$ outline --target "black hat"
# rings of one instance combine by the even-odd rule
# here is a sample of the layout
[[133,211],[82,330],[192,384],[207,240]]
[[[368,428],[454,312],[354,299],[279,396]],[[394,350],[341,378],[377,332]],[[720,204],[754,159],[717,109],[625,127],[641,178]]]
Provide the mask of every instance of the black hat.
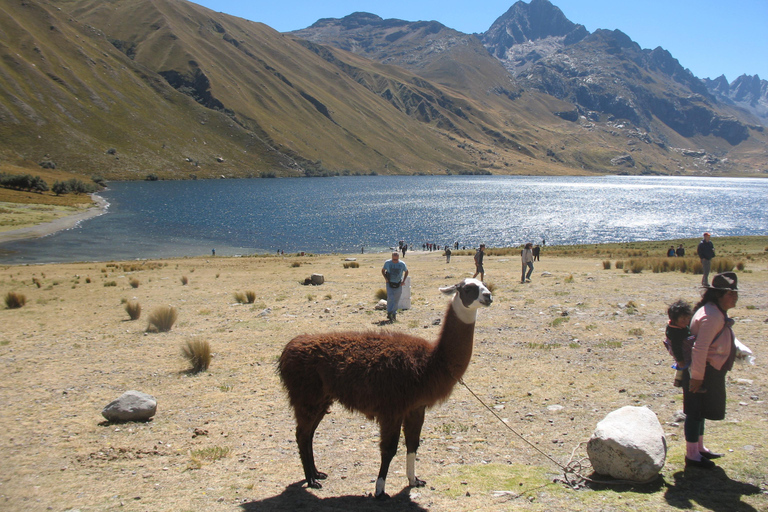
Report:
[[738,291],[737,282],[737,276],[735,272],[725,272],[716,274],[712,280],[712,284],[706,288],[722,290]]

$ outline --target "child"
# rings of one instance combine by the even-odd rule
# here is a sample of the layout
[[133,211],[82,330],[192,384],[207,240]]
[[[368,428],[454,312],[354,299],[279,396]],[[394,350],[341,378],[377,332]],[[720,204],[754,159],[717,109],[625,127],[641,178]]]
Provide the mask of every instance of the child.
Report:
[[669,349],[677,363],[672,367],[677,370],[675,375],[674,384],[675,387],[682,387],[683,372],[688,366],[690,362],[686,361],[683,349],[684,341],[691,335],[689,326],[692,316],[692,310],[690,304],[682,300],[677,300],[669,306],[668,311],[669,322],[666,328],[666,337],[669,343]]

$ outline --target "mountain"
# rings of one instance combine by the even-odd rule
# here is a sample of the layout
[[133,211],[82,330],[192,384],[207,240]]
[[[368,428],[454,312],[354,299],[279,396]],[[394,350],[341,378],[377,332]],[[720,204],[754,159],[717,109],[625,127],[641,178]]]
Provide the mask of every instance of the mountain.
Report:
[[723,75],[713,80],[705,79],[703,81],[709,92],[719,100],[736,106],[749,112],[761,119],[763,125],[768,125],[768,81],[760,79],[758,75],[750,76],[745,74],[730,83]]
[[[621,31],[600,30],[590,33],[584,27],[567,19],[560,10],[547,0],[531,0],[530,4],[518,1],[484,33],[465,37],[465,46],[469,47],[473,38],[479,40],[494,59],[504,67],[513,82],[505,88],[517,94],[537,92],[563,101],[567,106],[555,114],[581,127],[580,137],[598,132],[612,136],[586,139],[578,148],[569,144],[558,151],[558,158],[570,166],[595,166],[583,156],[592,151],[602,152],[598,158],[603,168],[627,167],[638,172],[672,172],[694,168],[698,172],[722,172],[737,160],[747,167],[766,168],[766,140],[763,121],[754,113],[714,96],[705,85],[663,48],[644,50]],[[435,59],[433,48],[452,48],[444,43],[451,29],[437,27],[425,35],[424,23],[384,20],[372,15],[358,13],[342,19],[323,19],[306,29],[290,33],[319,43],[344,48],[380,62],[394,62],[426,77]],[[694,160],[680,155],[705,155]],[[604,160],[613,151],[613,164]],[[596,145],[585,149],[587,140]],[[486,61],[484,70],[492,68]],[[394,38],[398,44],[388,44]]]
[[151,173],[163,178],[238,176],[302,176],[381,173],[390,174],[499,173],[507,174],[636,173],[744,174],[766,165],[766,137],[759,120],[734,101],[722,101],[665,52],[641,50],[621,33],[602,31],[591,34],[568,20],[546,0],[515,4],[486,34],[466,35],[437,23],[385,20],[372,14],[355,13],[342,19],[323,19],[299,32],[281,34],[265,25],[215,12],[184,0],[2,0],[0,14],[0,163],[36,165],[39,161],[111,179],[140,179]]

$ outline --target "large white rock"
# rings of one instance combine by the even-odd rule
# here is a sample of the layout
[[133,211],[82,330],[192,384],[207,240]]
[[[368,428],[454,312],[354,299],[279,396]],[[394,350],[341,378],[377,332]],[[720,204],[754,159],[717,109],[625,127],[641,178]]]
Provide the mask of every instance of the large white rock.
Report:
[[597,426],[587,446],[587,452],[594,471],[618,479],[645,482],[653,480],[664,466],[667,448],[666,440],[663,429],[655,414],[646,407],[626,406],[608,414]]
[[115,422],[138,421],[146,421],[156,414],[157,403],[154,397],[148,394],[134,390],[130,390],[121,395],[118,399],[110,403],[103,409],[102,414],[108,421]]

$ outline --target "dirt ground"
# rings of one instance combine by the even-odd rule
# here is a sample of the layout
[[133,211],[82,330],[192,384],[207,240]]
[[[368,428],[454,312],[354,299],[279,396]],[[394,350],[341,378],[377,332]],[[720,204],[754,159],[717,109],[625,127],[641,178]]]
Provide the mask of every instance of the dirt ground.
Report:
[[[439,252],[406,254],[412,282],[412,303],[393,326],[381,325],[386,312],[374,311],[376,290],[382,287],[383,254],[228,258],[198,258],[144,262],[70,264],[0,267],[0,293],[20,292],[28,299],[21,309],[0,309],[0,510],[103,511],[442,510],[692,510],[745,511],[768,510],[768,442],[768,386],[766,328],[768,317],[768,266],[764,257],[749,263],[739,275],[740,301],[732,313],[738,338],[755,350],[756,365],[737,366],[729,375],[727,419],[707,424],[707,445],[726,454],[714,471],[684,470],[680,390],[672,386],[673,371],[663,345],[666,304],[678,298],[698,299],[700,275],[603,270],[602,258],[549,257],[545,250],[529,284],[519,284],[520,257],[486,257],[486,281],[494,286],[494,305],[479,312],[472,360],[463,380],[505,423],[496,418],[464,387],[458,384],[449,400],[427,412],[415,472],[428,486],[408,489],[403,441],[386,481],[389,501],[372,499],[379,462],[377,425],[335,406],[320,426],[314,443],[318,468],[329,475],[321,490],[306,489],[294,437],[294,422],[274,364],[287,340],[303,332],[357,329],[396,329],[435,340],[448,300],[437,289],[473,274],[471,256],[454,256],[448,265]],[[625,405],[646,406],[656,413],[667,435],[668,458],[657,482],[642,486],[592,484],[576,491],[556,481],[564,472],[543,453],[561,464],[586,457],[585,443],[603,416]],[[159,404],[156,416],[148,423],[108,424],[101,415],[102,407],[132,388],[153,395]],[[215,355],[208,371],[194,375],[180,353],[181,344],[194,339],[209,340]],[[168,333],[147,332],[147,315],[164,304],[178,308],[178,321]],[[139,301],[143,311],[140,320],[130,321],[123,305],[126,300]],[[254,304],[237,304],[233,294],[250,290],[257,295]],[[324,274],[325,284],[316,287],[299,284],[313,273]],[[356,258],[359,268],[343,268],[346,257]]]

